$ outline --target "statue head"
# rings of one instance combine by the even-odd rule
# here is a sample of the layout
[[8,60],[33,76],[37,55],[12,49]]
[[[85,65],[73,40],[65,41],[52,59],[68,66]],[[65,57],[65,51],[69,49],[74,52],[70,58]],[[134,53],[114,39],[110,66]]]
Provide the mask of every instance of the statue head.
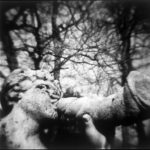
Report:
[[47,117],[51,114],[53,116],[57,115],[55,105],[57,101],[61,98],[61,90],[58,81],[52,79],[51,75],[46,71],[39,70],[21,69],[16,69],[7,77],[2,88],[1,97],[1,103],[5,114],[8,114],[16,104],[20,104],[21,107],[25,110],[32,113],[36,113],[38,118],[39,117]]

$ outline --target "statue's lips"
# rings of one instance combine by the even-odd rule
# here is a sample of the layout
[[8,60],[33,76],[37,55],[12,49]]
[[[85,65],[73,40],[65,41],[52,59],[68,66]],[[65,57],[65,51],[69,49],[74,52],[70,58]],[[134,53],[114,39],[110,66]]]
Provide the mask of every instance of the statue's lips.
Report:
[[51,99],[51,103],[54,104],[59,101],[57,100],[59,99]]
[[52,94],[51,96],[50,94],[51,102],[52,104],[57,102],[58,100],[59,102],[60,97],[57,95]]

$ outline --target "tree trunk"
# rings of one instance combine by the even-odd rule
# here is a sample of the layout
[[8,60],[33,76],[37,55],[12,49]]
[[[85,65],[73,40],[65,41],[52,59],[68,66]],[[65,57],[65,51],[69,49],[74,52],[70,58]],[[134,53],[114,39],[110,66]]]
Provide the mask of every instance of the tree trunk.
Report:
[[54,52],[55,56],[54,65],[53,74],[54,72],[54,78],[55,80],[59,80],[60,78],[61,61],[61,58],[63,53],[62,44],[63,44],[61,39],[60,34],[59,27],[57,26],[57,22],[56,18],[57,19],[59,4],[57,1],[57,0],[52,3],[53,4],[52,11],[52,35],[54,46]]
[[59,81],[60,77],[61,63],[61,59],[63,52],[62,47],[61,49],[62,43],[63,42],[55,41],[54,40],[55,44],[54,51],[55,55],[54,66],[54,79]]
[[[135,134],[136,134],[139,142],[138,143],[137,145],[142,145],[139,143],[142,143],[144,135],[145,135],[142,123],[142,121],[138,121],[140,122],[136,123],[137,128],[134,128],[134,125],[128,126],[129,127],[122,126],[122,131],[123,143],[123,147],[135,147],[135,144],[132,143],[134,137],[134,139],[137,138],[132,135]],[[122,37],[123,44],[122,42],[123,47],[122,52],[122,59],[123,61],[121,66],[122,68],[121,73],[122,71],[122,86],[124,86],[126,82],[127,77],[130,71],[132,71],[133,67],[132,69],[132,59],[130,53],[131,52],[130,47],[130,37],[124,37],[123,39]],[[131,131],[132,129],[132,133]]]
[[3,51],[5,52],[8,64],[9,69],[12,71],[17,68],[18,68],[18,63],[16,54],[14,46],[12,40],[10,36],[9,31],[7,31],[4,29],[3,28],[2,37]]
[[138,140],[138,145],[139,147],[143,147],[145,144],[146,139],[146,135],[144,129],[144,125],[142,121],[139,121],[137,124]]

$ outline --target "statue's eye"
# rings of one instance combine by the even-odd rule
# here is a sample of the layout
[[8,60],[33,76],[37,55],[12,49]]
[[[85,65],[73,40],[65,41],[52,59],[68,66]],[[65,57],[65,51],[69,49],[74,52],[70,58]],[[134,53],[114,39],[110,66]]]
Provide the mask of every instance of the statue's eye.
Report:
[[42,89],[47,89],[47,85],[43,84],[39,85],[38,84],[37,88]]

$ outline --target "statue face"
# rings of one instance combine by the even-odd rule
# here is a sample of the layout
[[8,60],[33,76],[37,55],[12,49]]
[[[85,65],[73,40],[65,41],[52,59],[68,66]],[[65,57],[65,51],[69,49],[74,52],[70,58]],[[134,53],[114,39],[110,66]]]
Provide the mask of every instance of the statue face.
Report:
[[53,83],[47,81],[39,80],[36,82],[35,82],[33,86],[22,95],[22,98],[20,102],[19,100],[19,103],[23,109],[27,112],[32,114],[33,117],[37,119],[48,118],[53,119],[57,118],[56,104],[60,97],[58,96],[60,96],[56,88]]
[[11,111],[14,106],[15,105],[19,103],[26,110],[31,112],[37,115],[33,115],[36,116],[40,118],[41,116],[46,117],[50,116],[51,113],[51,117],[56,115],[57,113],[56,112],[55,103],[60,99],[61,95],[61,91],[58,82],[53,80],[49,72],[44,71],[40,70],[32,70],[28,69],[24,70],[20,69],[17,69],[12,72],[7,78],[4,84],[2,91],[1,98],[1,102],[4,112],[7,114]]

